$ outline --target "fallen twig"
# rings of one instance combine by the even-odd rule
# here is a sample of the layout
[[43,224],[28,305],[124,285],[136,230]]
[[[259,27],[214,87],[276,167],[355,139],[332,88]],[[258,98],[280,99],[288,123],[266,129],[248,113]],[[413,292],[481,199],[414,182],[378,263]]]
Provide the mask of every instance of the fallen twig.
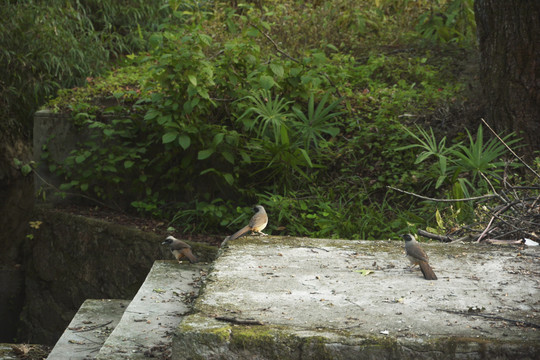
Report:
[[491,314],[483,314],[476,312],[468,312],[452,310],[442,309],[436,309],[437,311],[441,311],[449,313],[461,315],[466,316],[477,316],[486,318],[496,320],[506,321],[512,323],[517,326],[517,325],[521,325],[536,328],[540,328],[540,325],[533,323],[525,321],[515,320]]
[[246,325],[264,325],[262,322],[254,319],[242,319],[234,317],[218,316],[216,316],[215,319],[221,321],[237,324]]
[[490,194],[474,197],[463,198],[457,199],[442,199],[432,198],[424,196],[396,188],[391,186],[387,186],[387,188],[403,193],[420,198],[421,199],[437,202],[457,202],[470,201],[483,199],[494,198],[500,198],[500,195]]
[[324,251],[329,252],[329,250],[322,248],[318,247],[306,246],[302,246],[302,247],[310,249],[313,251],[315,249]]
[[492,216],[488,224],[484,230],[480,235],[477,240],[477,242],[480,242],[481,240],[485,235],[489,229],[492,223],[495,218],[495,216]]
[[418,230],[418,235],[425,237],[443,242],[451,242],[455,240],[450,237],[451,236],[442,235],[431,233],[421,229]]
[[113,322],[111,319],[111,321],[101,324],[90,326],[73,327],[69,328],[68,329],[75,332],[83,332],[92,331],[98,328],[104,327],[112,323]]
[[525,243],[524,239],[515,240],[511,240],[493,239],[487,239],[483,241],[486,243],[494,244],[511,245],[521,245]]

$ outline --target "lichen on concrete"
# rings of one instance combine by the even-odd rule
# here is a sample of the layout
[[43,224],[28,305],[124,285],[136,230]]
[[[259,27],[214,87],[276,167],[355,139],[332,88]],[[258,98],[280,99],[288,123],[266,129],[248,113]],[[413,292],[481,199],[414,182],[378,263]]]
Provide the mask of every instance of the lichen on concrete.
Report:
[[[540,324],[538,282],[536,274],[540,272],[540,252],[534,248],[495,247],[472,244],[423,244],[439,280],[426,282],[418,270],[409,270],[401,241],[357,241],[253,236],[232,241],[215,262],[201,296],[196,300],[194,313],[186,317],[177,332],[173,346],[173,359],[203,358],[214,359],[353,359],[360,357],[378,359],[455,358],[535,358],[540,349],[540,334],[537,328],[524,324]],[[254,319],[263,325],[244,325],[242,319]],[[239,323],[218,321],[216,317],[238,319]],[[525,322],[522,324],[503,320],[506,318]],[[495,314],[501,319],[479,316]]]

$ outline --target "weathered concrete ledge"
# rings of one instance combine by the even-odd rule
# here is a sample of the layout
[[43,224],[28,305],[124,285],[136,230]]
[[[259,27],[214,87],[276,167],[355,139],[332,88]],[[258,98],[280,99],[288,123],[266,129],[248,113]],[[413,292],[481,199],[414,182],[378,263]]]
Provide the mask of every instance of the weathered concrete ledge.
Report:
[[194,313],[184,318],[173,341],[173,359],[426,359],[482,358],[487,359],[538,359],[540,352],[540,253],[539,248],[498,247],[474,244],[424,244],[439,281],[425,281],[419,270],[408,271],[402,242],[321,240],[271,237],[250,237],[233,241],[215,262],[202,293],[196,302]]
[[48,360],[69,358],[69,360],[94,358],[112,331],[117,325],[131,300],[113,299],[87,299],[81,306],[79,310],[66,329],[47,358]]
[[181,321],[183,316],[191,311],[191,303],[198,294],[202,282],[206,276],[208,269],[208,265],[202,264],[180,264],[174,261],[156,261],[143,284],[125,311],[120,321],[106,341],[95,358],[99,360],[134,359],[145,359],[149,358],[170,359],[172,334]]

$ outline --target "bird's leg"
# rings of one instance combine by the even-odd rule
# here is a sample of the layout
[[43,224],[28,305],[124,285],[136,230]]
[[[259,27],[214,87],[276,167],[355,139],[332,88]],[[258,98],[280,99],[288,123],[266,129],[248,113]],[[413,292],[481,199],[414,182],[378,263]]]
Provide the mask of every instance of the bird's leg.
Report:
[[413,269],[419,264],[414,263],[413,264],[407,267],[407,268],[409,271],[413,271]]

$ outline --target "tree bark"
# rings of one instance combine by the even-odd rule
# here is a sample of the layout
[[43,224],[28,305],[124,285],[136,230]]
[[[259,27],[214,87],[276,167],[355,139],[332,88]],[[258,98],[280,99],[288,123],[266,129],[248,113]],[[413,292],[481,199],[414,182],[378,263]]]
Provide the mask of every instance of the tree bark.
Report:
[[524,148],[519,152],[524,152],[527,158],[531,158],[534,152],[540,149],[540,0],[475,0],[474,6],[476,19],[480,52],[480,78],[488,106],[486,120],[499,132],[516,132],[523,140]]

